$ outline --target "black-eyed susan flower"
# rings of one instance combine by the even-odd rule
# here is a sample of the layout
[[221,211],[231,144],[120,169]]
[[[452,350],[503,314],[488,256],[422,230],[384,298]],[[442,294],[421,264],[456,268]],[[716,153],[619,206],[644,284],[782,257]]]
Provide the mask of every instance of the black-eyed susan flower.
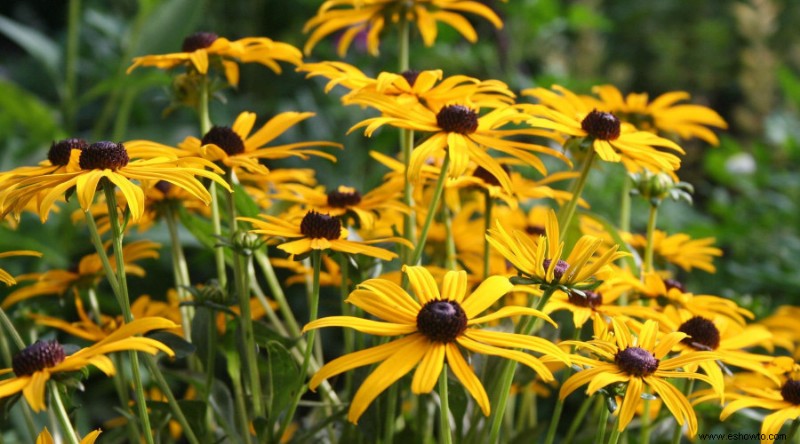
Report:
[[140,318],[122,326],[104,339],[90,346],[83,348],[67,356],[63,346],[56,341],[39,341],[16,354],[12,361],[12,368],[0,370],[0,374],[14,373],[14,377],[0,381],[0,398],[8,397],[21,392],[33,410],[37,412],[46,409],[45,396],[46,382],[58,374],[79,371],[91,365],[96,367],[108,376],[114,375],[116,370],[112,361],[106,355],[110,353],[129,350],[155,354],[161,351],[170,356],[174,355],[173,351],[161,342],[149,338],[136,336],[154,330],[176,328],[174,322],[161,318]]
[[674,135],[682,139],[699,138],[713,145],[718,145],[719,141],[717,136],[710,128],[727,129],[727,124],[723,118],[713,110],[702,105],[679,103],[691,99],[690,93],[682,91],[673,91],[662,94],[650,101],[647,93],[630,93],[625,96],[613,85],[601,85],[593,87],[593,92],[598,95],[602,108],[614,114],[622,120],[631,123],[639,129],[645,131],[657,132],[667,136]]
[[278,245],[278,248],[292,255],[302,255],[315,250],[330,250],[353,254],[362,254],[388,260],[394,259],[398,255],[387,250],[369,245],[368,244],[389,241],[398,241],[398,239],[377,239],[369,241],[361,241],[349,240],[349,231],[343,228],[339,217],[319,213],[311,209],[299,220],[290,221],[282,218],[261,214],[260,216],[263,220],[252,218],[242,217],[238,219],[251,223],[254,228],[251,233],[263,235],[269,238],[282,238],[289,241]]
[[617,251],[618,246],[607,249],[595,257],[602,243],[601,239],[586,235],[580,238],[568,256],[563,260],[564,244],[561,240],[557,218],[555,213],[552,209],[547,212],[547,218],[544,222],[545,235],[535,239],[526,232],[519,230],[506,231],[500,223],[488,231],[487,240],[498,251],[514,266],[522,277],[542,286],[551,286],[578,291],[594,288],[610,270],[609,264],[628,254]]
[[[14,250],[0,253],[0,258],[12,257],[19,256],[28,256],[41,257],[42,253],[34,251],[28,250]],[[9,286],[15,285],[17,282],[15,278],[4,269],[0,268],[0,281]]]
[[41,221],[46,221],[53,204],[72,189],[78,198],[81,208],[87,211],[92,204],[99,185],[109,182],[116,186],[125,197],[132,219],[137,220],[144,211],[144,192],[141,187],[141,181],[157,181],[162,180],[183,188],[196,197],[207,203],[211,200],[210,194],[197,177],[210,179],[220,184],[230,191],[230,187],[216,172],[206,170],[205,167],[220,171],[218,167],[207,161],[197,158],[183,160],[172,157],[161,157],[132,160],[124,144],[104,141],[91,144],[79,152],[78,171],[21,178],[14,182],[14,188],[6,195],[4,213],[12,211],[17,216],[29,201],[37,199]]
[[541,103],[525,106],[526,111],[533,116],[528,122],[535,127],[553,130],[566,138],[571,137],[582,138],[591,142],[592,149],[603,160],[609,162],[621,162],[629,172],[636,172],[646,169],[656,172],[672,172],[680,167],[680,158],[674,154],[661,149],[666,149],[684,155],[683,149],[674,142],[646,131],[639,131],[629,125],[624,124],[612,113],[594,106],[565,88],[555,85],[552,89],[538,88],[523,90],[522,94],[536,97]]
[[432,46],[438,34],[437,23],[441,22],[451,26],[470,42],[476,42],[478,35],[474,28],[462,14],[467,13],[473,14],[488,20],[497,28],[502,28],[502,21],[493,10],[481,2],[468,0],[328,0],[321,5],[316,16],[305,23],[304,32],[313,31],[304,47],[304,51],[307,55],[319,41],[332,33],[343,30],[337,48],[339,55],[343,57],[355,37],[360,33],[366,33],[368,51],[373,55],[378,55],[380,37],[387,24],[396,24],[401,21],[416,24],[425,45]]
[[177,148],[145,140],[130,141],[125,144],[138,149],[147,149],[162,150],[184,158],[200,158],[213,162],[219,162],[236,170],[241,169],[249,173],[268,174],[269,170],[263,165],[259,163],[259,159],[271,160],[297,157],[305,159],[312,155],[335,161],[335,156],[306,147],[315,146],[342,147],[337,143],[322,141],[312,141],[266,146],[296,124],[314,116],[314,113],[286,112],[278,114],[269,120],[260,128],[253,132],[257,116],[251,112],[242,112],[237,117],[231,127],[223,126],[215,126],[200,139],[192,136],[186,137]]
[[[41,296],[52,295],[62,296],[71,289],[75,292],[96,286],[105,276],[101,259],[97,253],[92,253],[81,258],[77,265],[74,269],[56,269],[38,273],[30,273],[19,277],[20,282],[33,282],[32,284],[16,289],[3,300],[1,307],[5,309],[23,300]],[[159,257],[160,244],[145,240],[138,240],[126,244],[123,248],[123,254],[126,274],[141,277],[145,276],[145,270],[134,262],[144,259]],[[116,261],[111,260],[111,269],[116,271]],[[109,254],[113,260],[113,254]]]
[[355,423],[373,400],[385,389],[416,367],[411,384],[412,393],[418,394],[430,392],[437,382],[445,361],[456,377],[473,397],[485,415],[489,415],[491,409],[488,397],[480,381],[462,355],[461,347],[476,353],[507,358],[527,365],[546,381],[553,381],[553,375],[543,362],[532,355],[513,349],[520,348],[545,354],[569,364],[569,358],[559,347],[541,338],[524,335],[484,330],[476,327],[481,323],[516,315],[528,315],[549,319],[545,314],[530,308],[509,306],[484,316],[478,316],[513,287],[506,277],[494,276],[487,279],[469,295],[466,271],[449,271],[444,275],[441,291],[429,270],[420,266],[404,266],[403,270],[408,277],[415,299],[398,285],[385,279],[371,279],[364,282],[347,298],[348,302],[387,322],[344,316],[324,317],[305,326],[304,331],[324,327],[340,326],[379,336],[405,336],[385,344],[348,354],[327,363],[312,378],[309,385],[313,390],[325,379],[355,368],[383,361],[360,386],[351,403],[348,419]]
[[782,427],[787,420],[797,420],[800,416],[800,379],[789,378],[778,387],[738,387],[746,394],[736,396],[737,398],[725,406],[720,415],[720,420],[725,421],[734,413],[745,408],[760,408],[772,411],[772,413],[764,417],[760,431],[762,435],[761,444],[771,444],[777,438]]
[[358,103],[371,106],[381,111],[383,116],[366,119],[352,127],[350,131],[364,127],[366,136],[371,136],[380,126],[387,125],[429,134],[428,138],[413,149],[409,163],[408,176],[414,181],[420,177],[422,169],[431,158],[443,158],[446,150],[449,158],[448,177],[454,179],[464,174],[471,161],[482,167],[499,181],[502,187],[508,190],[512,188],[511,180],[498,161],[489,154],[489,150],[497,151],[518,159],[546,176],[548,170],[537,154],[546,154],[568,162],[562,154],[547,146],[511,139],[519,135],[542,136],[547,132],[530,128],[511,128],[506,126],[527,120],[523,113],[511,106],[494,109],[483,116],[479,115],[479,110],[463,104],[450,104],[436,110],[418,103],[406,104],[380,94],[360,94],[357,99]]
[[162,69],[172,69],[178,66],[189,66],[198,73],[206,75],[211,65],[220,64],[230,85],[237,86],[239,79],[239,70],[238,63],[259,63],[269,68],[276,73],[282,73],[282,68],[278,62],[287,62],[298,66],[302,61],[302,53],[295,47],[286,43],[277,42],[265,37],[248,37],[233,41],[210,32],[198,32],[185,38],[182,45],[181,52],[158,55],[149,55],[133,58],[133,64],[128,68],[127,73],[131,72],[139,66],[150,66]]
[[[714,257],[722,256],[722,250],[713,246],[715,238],[692,239],[689,235],[682,233],[670,235],[660,230],[655,230],[653,234],[653,250],[655,255],[670,263],[674,264],[687,271],[697,268],[713,274],[716,269],[713,263]],[[647,239],[641,235],[632,235],[628,241],[633,247],[644,249]]]
[[576,346],[590,351],[596,358],[573,357],[573,361],[587,368],[576,373],[566,380],[559,391],[562,399],[580,387],[588,383],[587,394],[591,395],[604,387],[614,384],[625,384],[625,393],[618,414],[618,430],[623,431],[631,421],[647,387],[660,397],[664,404],[681,426],[688,424],[689,435],[694,436],[697,430],[697,421],[695,413],[685,395],[668,382],[668,378],[698,379],[711,383],[705,375],[680,370],[688,365],[715,359],[716,355],[710,352],[694,352],[671,358],[666,357],[673,347],[686,337],[685,333],[675,332],[658,337],[658,323],[654,321],[646,321],[637,338],[633,337],[628,326],[612,317],[613,336],[608,331],[588,342],[573,342]]

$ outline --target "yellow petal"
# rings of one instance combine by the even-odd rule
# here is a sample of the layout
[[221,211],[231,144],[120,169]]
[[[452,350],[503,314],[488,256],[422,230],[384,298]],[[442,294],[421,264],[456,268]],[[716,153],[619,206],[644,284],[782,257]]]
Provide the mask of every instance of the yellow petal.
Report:
[[441,300],[441,298],[438,287],[431,273],[425,268],[421,266],[411,266],[405,265],[402,269],[404,273],[408,276],[410,284],[414,293],[422,306],[433,300]]
[[484,388],[472,369],[462,356],[461,352],[455,344],[449,343],[446,347],[446,358],[450,368],[457,378],[477,402],[485,416],[489,416],[491,411],[489,399]]
[[435,343],[430,344],[414,374],[411,387],[412,393],[417,394],[428,393],[432,391],[436,384],[441,373],[445,357],[445,351],[446,347],[444,343]]
[[513,286],[507,277],[500,276],[492,276],[483,281],[477,289],[465,299],[461,305],[467,315],[467,319],[471,319],[480,314],[513,288]]

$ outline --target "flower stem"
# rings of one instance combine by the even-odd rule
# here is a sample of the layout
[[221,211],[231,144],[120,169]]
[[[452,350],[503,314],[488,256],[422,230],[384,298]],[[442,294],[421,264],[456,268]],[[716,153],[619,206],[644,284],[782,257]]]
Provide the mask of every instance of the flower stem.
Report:
[[175,418],[181,426],[185,439],[191,444],[200,444],[191,426],[188,422],[179,405],[166,380],[158,368],[158,365],[154,357],[145,354],[144,358],[147,365],[165,397],[166,397],[171,411]]
[[488,231],[491,227],[493,202],[492,198],[488,190],[484,190],[484,199],[485,203],[484,218],[484,240],[483,261],[483,280],[488,279],[490,272],[490,245],[487,236]]
[[576,208],[586,184],[594,160],[596,156],[594,150],[590,149],[587,153],[583,163],[579,177],[573,183],[571,190],[572,195],[570,200],[565,206],[561,208],[558,214],[558,220],[561,230],[566,233],[574,215]]
[[650,208],[647,227],[646,240],[645,254],[642,277],[653,270],[654,242],[658,209],[658,205],[651,205]]
[[[674,444],[680,444],[683,427],[677,424],[674,430],[673,429],[672,442]],[[690,379],[686,381],[684,393],[687,397],[694,391],[695,379]],[[792,426],[796,428],[797,422],[796,420],[794,425]],[[790,442],[792,440],[787,438],[786,442]]]
[[612,431],[609,437],[607,444],[616,444],[618,443],[621,432],[619,429],[618,424],[619,420],[619,416],[617,414],[617,416],[614,422],[613,421],[613,426]]
[[[312,286],[312,299],[309,308],[309,322],[316,320],[318,315],[319,296],[320,288],[321,254],[321,250],[312,250],[311,255],[311,260],[313,269]],[[316,336],[316,329],[313,329],[308,332],[308,337],[301,370],[299,374],[304,380],[307,375],[312,351],[313,350]],[[281,426],[277,435],[282,436],[287,427],[293,419],[295,411],[302,396],[305,391],[305,384],[297,393],[289,408],[284,422]]]
[[[403,230],[404,238],[415,245],[416,231],[416,220],[414,211],[413,194],[413,185],[408,177],[408,172],[410,161],[411,153],[414,147],[414,130],[401,129],[399,134],[402,157],[404,164],[403,179],[404,177],[403,198],[403,202],[409,209],[409,213],[404,215]],[[409,49],[410,45],[409,24],[407,20],[401,19],[399,26],[399,36],[398,69],[400,73],[409,70]],[[408,247],[402,246],[402,254],[401,258],[404,263],[409,263],[411,258],[412,252]]]
[[12,321],[8,317],[4,310],[0,307],[0,321],[13,340],[15,344],[18,348],[20,350],[24,349],[26,346],[19,333],[14,326]]
[[440,374],[439,380],[440,410],[440,442],[444,444],[453,444],[449,418],[450,417],[449,410],[448,385],[447,364],[445,363]]
[[[211,213],[212,231],[215,238],[222,238],[222,228],[218,194],[216,182],[212,182],[209,190],[212,198],[211,203]],[[217,278],[220,288],[225,289],[227,288],[227,277],[224,250],[224,245],[216,245],[214,248],[214,254],[217,273]]]
[[456,259],[457,255],[455,241],[453,234],[452,223],[452,215],[447,205],[442,205],[442,213],[446,236],[446,251],[445,268],[449,270],[455,270],[456,266]]
[[[641,424],[640,435],[640,442],[646,443],[650,442],[651,428],[652,423],[650,415],[650,409],[651,401],[649,397],[645,397],[642,404],[643,409],[643,413],[640,419]],[[648,390],[646,386],[642,394],[647,394]]]
[[67,441],[70,444],[79,444],[79,438],[73,427],[60,395],[58,386],[55,381],[50,381],[48,385],[49,385],[52,402],[57,417]]
[[[184,302],[188,300],[189,294],[187,289],[191,284],[188,267],[179,236],[177,218],[173,204],[171,202],[166,205],[164,218],[166,219],[169,234],[171,243],[171,252],[176,291],[180,302]],[[191,324],[194,313],[194,308],[185,304],[180,307],[184,337],[187,341],[191,341]]]
[[626,232],[630,232],[631,204],[631,197],[630,193],[632,188],[632,181],[626,172],[624,176],[620,198],[620,215],[619,226],[621,231]]
[[[586,397],[575,414],[571,422],[563,442],[574,442],[574,437],[582,423],[588,411],[592,404],[599,397],[594,396],[590,397]],[[606,410],[606,419],[601,421],[601,426],[607,419],[607,408]],[[605,429],[605,424],[600,430],[604,433]]]
[[[496,401],[491,404],[497,407],[492,418],[489,443],[495,443],[499,442],[500,429],[510,393],[517,362],[513,360],[506,360],[503,365],[498,384],[493,397]],[[543,320],[537,317],[534,322],[529,318],[520,324],[518,333],[525,335],[530,335],[542,325]],[[541,310],[555,291],[555,287],[549,287],[545,291],[537,303],[536,310]]]
[[[562,398],[558,396],[555,406],[554,411],[551,417],[547,435],[545,440],[545,444],[553,444],[557,429],[563,409],[564,404]],[[563,375],[559,385],[562,385],[571,371],[571,367],[567,367]],[[573,340],[577,342],[580,338],[582,329],[576,327]],[[571,348],[570,353],[575,353],[575,348],[574,344]]]
[[800,428],[800,418],[796,418],[792,423],[792,424],[786,439],[785,442],[792,442],[792,441],[795,437],[797,433],[798,428]]
[[436,182],[434,192],[419,239],[417,244],[410,264],[414,265],[419,263],[423,252],[429,230],[435,215],[437,207],[442,196],[445,182],[449,165],[449,154],[446,154],[442,163],[439,177]]
[[[131,311],[127,283],[123,253],[123,234],[117,211],[117,204],[114,184],[106,180],[103,185],[111,227],[112,238],[116,263],[116,271],[117,287],[119,291],[119,299],[124,319],[126,323],[133,321],[133,316]],[[153,444],[153,438],[151,428],[141,376],[137,352],[131,350],[129,353],[137,406],[147,444]],[[115,278],[113,272],[106,277],[112,282]],[[97,252],[101,257],[106,254],[104,249]]]
[[[598,431],[595,437],[595,443],[601,444],[605,435],[608,423],[609,410],[603,401],[603,397],[599,396],[596,398],[601,400],[601,407],[600,416],[598,424]],[[587,400],[595,399],[595,397],[590,397],[592,398],[587,398]]]

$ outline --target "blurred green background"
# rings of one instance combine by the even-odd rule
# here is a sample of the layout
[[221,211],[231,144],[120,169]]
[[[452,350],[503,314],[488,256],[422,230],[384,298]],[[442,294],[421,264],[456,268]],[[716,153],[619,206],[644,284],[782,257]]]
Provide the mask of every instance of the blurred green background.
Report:
[[[473,22],[482,38],[473,46],[442,25],[436,47],[424,48],[416,35],[411,65],[416,69],[443,69],[446,75],[460,74],[503,80],[516,90],[559,83],[586,94],[594,84],[613,83],[624,92],[648,92],[652,96],[680,89],[692,93],[693,101],[716,109],[731,125],[718,148],[690,142],[679,176],[695,186],[695,205],[669,204],[660,214],[660,227],[670,232],[683,231],[697,237],[714,236],[725,253],[715,275],[684,276],[694,292],[735,297],[761,314],[782,303],[797,303],[800,290],[800,120],[800,2],[789,0],[661,0],[653,2],[617,2],[594,0],[487,0],[507,23],[500,31],[480,19]],[[172,144],[198,131],[193,111],[181,108],[165,116],[169,103],[170,74],[142,67],[129,76],[124,73],[133,56],[178,51],[184,36],[203,29],[230,38],[264,36],[303,47],[303,23],[314,15],[321,1],[249,0],[208,1],[188,0],[78,0],[54,2],[47,0],[9,1],[0,3],[0,170],[44,160],[51,141],[76,135],[91,140],[144,138]],[[212,109],[213,122],[228,126],[243,109],[256,112],[261,120],[285,110],[314,111],[319,115],[289,134],[289,138],[334,140],[347,145],[338,163],[313,162],[322,183],[364,186],[376,183],[383,171],[368,167],[370,149],[394,153],[396,140],[389,132],[367,140],[359,132],[346,136],[344,129],[367,116],[363,110],[339,106],[337,92],[325,96],[321,81],[312,81],[288,68],[280,77],[261,66],[243,66],[240,88],[225,90]],[[35,218],[23,219],[22,236],[1,227],[0,249],[38,248],[47,254],[43,262],[24,261],[26,267],[64,266],[91,248],[75,234],[67,217],[43,227]],[[395,41],[389,36],[382,41],[380,58],[369,57],[355,46],[345,59],[370,74],[396,69]],[[598,212],[615,215],[619,178],[596,175],[588,198]],[[308,61],[337,60],[330,38],[317,46]],[[639,211],[634,226],[643,231],[645,211]]]

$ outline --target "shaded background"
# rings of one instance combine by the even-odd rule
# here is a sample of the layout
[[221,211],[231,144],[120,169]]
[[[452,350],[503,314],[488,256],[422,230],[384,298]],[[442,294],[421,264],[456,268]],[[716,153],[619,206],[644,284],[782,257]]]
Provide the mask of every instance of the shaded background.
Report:
[[[668,204],[659,216],[660,227],[670,232],[684,231],[695,237],[714,236],[725,253],[715,275],[684,276],[692,291],[738,298],[745,305],[762,314],[783,303],[797,303],[800,286],[800,167],[800,74],[800,2],[788,0],[661,0],[657,2],[606,2],[598,0],[513,0],[507,3],[488,0],[506,22],[500,31],[480,19],[473,21],[482,39],[473,46],[442,24],[435,48],[424,48],[416,35],[411,60],[414,69],[443,69],[446,75],[463,74],[506,81],[514,90],[557,83],[586,94],[594,84],[613,83],[624,92],[648,92],[653,97],[667,91],[690,91],[694,102],[712,107],[730,123],[719,148],[690,142],[679,176],[695,186],[695,205]],[[133,56],[178,51],[184,36],[204,29],[232,39],[253,35],[264,36],[303,47],[302,24],[314,15],[321,1],[233,0],[222,2],[188,0],[50,1],[6,1],[0,4],[0,170],[42,161],[52,140],[79,135],[89,140],[126,140],[140,137],[171,144],[197,132],[193,111],[179,108],[168,114],[170,74],[142,67],[129,76],[124,72]],[[214,123],[228,126],[243,109],[257,112],[260,123],[280,110],[315,111],[319,115],[289,134],[288,138],[335,140],[347,146],[338,163],[312,162],[322,183],[368,187],[376,183],[383,172],[369,167],[368,150],[395,152],[395,137],[387,132],[366,140],[359,132],[346,136],[344,129],[367,116],[366,111],[339,106],[337,91],[325,96],[321,81],[312,81],[288,68],[280,77],[261,66],[244,65],[239,89],[226,89],[211,110]],[[61,217],[44,227],[34,218],[23,219],[22,235],[0,226],[0,249],[31,248],[46,252],[45,260],[10,265],[27,267],[64,266],[92,250],[89,244],[74,235],[68,217]],[[369,57],[356,44],[345,59],[370,74],[396,68],[395,44],[391,36],[382,40],[380,58]],[[618,178],[595,175],[587,197],[596,211],[614,216]],[[338,60],[330,38],[319,44],[307,61]],[[633,225],[643,231],[646,212],[640,207]],[[72,56],[67,49],[70,37],[76,42]],[[70,32],[70,13],[77,26]],[[169,267],[164,260],[163,274],[168,277]]]

